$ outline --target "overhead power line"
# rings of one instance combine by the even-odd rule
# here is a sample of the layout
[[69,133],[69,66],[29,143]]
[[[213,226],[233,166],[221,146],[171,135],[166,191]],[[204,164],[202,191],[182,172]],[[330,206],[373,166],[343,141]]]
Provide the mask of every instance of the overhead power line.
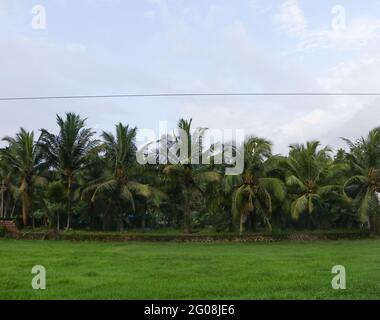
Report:
[[192,97],[233,96],[380,96],[380,92],[353,92],[349,93],[339,92],[268,92],[231,92],[229,93],[159,93],[137,94],[120,94],[98,95],[79,95],[45,96],[32,96],[10,97],[0,97],[0,101],[11,101],[34,100],[48,100],[71,99],[92,99],[115,98],[127,98],[172,97]]

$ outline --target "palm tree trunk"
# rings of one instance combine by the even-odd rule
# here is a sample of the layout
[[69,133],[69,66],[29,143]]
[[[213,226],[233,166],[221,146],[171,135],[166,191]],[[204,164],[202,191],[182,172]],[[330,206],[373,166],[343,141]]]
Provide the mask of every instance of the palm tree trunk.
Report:
[[253,211],[250,213],[251,223],[252,232],[256,232],[256,215],[255,211]]
[[191,214],[189,204],[188,190],[186,188],[185,193],[185,198],[184,215],[184,228],[185,233],[191,233]]
[[272,226],[268,218],[265,218],[268,228],[269,232],[271,233],[273,229],[272,230]]
[[141,224],[141,231],[144,232],[145,230],[145,213],[142,217]]
[[91,200],[90,205],[90,223],[91,229],[95,229],[95,220],[94,218],[96,214],[96,207],[95,205]]
[[24,178],[22,181],[22,182],[19,189],[21,194],[22,210],[22,218],[23,224],[25,227],[28,223],[29,211],[29,202],[27,190],[28,188],[26,179]]
[[191,218],[191,214],[188,208],[187,210],[186,208],[185,213],[185,223],[184,230],[185,228],[185,233],[190,234],[191,232],[191,227],[190,222]]
[[123,232],[124,230],[124,222],[122,217],[120,217],[118,222],[118,226],[119,232]]
[[22,198],[22,216],[23,224],[24,226],[28,225],[29,219],[29,215],[31,207],[31,200],[27,194],[25,193],[24,192],[21,198]]
[[67,194],[67,222],[66,229],[64,230],[68,231],[70,227],[71,219],[71,189],[72,181],[71,176],[68,177]]
[[103,215],[102,223],[102,227],[103,231],[105,231],[109,229],[109,211],[113,209],[112,206],[113,208],[112,204],[109,204],[106,208]]
[[29,207],[29,212],[31,212],[32,216],[32,227],[34,230],[35,226],[35,219],[33,209],[33,205],[34,201],[33,196],[33,190],[31,187],[29,191],[31,193],[28,195]]
[[244,216],[242,213],[240,216],[239,234],[242,235],[244,231]]
[[5,186],[4,181],[2,181],[1,188],[1,212],[0,217],[5,217],[4,210],[4,196]]
[[146,217],[147,207],[145,203],[143,210],[141,220],[141,230],[143,233],[145,229]]
[[28,210],[27,205],[25,200],[23,200],[22,203],[22,218],[23,224],[25,227],[28,223]]
[[229,232],[233,232],[233,231],[235,228],[235,226],[232,214],[231,215],[231,211],[228,211],[228,230]]
[[369,219],[369,226],[370,232],[377,235],[378,233],[379,235],[380,227],[380,215],[379,215],[375,213],[371,215]]
[[10,202],[9,198],[7,198],[5,202],[4,213],[4,217],[7,217],[7,213],[9,208]]
[[374,222],[373,215],[370,215],[368,218],[368,228],[371,234],[372,233],[374,232]]
[[14,217],[14,213],[16,209],[16,205],[17,203],[15,199],[13,202],[12,212],[11,210],[11,215],[9,216]]
[[67,222],[66,226],[65,231],[68,231],[70,227],[71,219],[71,201],[69,198],[67,206],[68,207],[67,214]]

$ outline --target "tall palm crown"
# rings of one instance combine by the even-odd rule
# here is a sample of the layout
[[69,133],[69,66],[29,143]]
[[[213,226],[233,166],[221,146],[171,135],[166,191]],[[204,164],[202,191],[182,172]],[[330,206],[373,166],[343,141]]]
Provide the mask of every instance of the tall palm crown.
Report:
[[19,194],[17,186],[19,182],[13,168],[13,165],[8,161],[4,155],[4,151],[5,153],[7,148],[0,150],[0,182],[1,180],[0,193],[1,197],[0,202],[0,217],[14,216],[15,206],[17,202],[17,194]]
[[22,128],[15,138],[11,137],[6,137],[2,140],[8,142],[9,146],[3,151],[3,158],[9,163],[11,167],[18,176],[20,180],[19,193],[21,197],[22,203],[23,224],[28,225],[29,216],[32,209],[34,185],[39,179],[40,170],[43,166],[42,156],[40,148],[36,144],[34,140],[34,132],[28,132]]
[[270,217],[272,212],[272,202],[274,198],[280,201],[285,197],[285,189],[281,181],[276,178],[268,176],[267,165],[270,160],[271,154],[271,143],[264,139],[256,137],[250,137],[246,139],[240,152],[244,152],[244,172],[240,175],[226,177],[226,189],[233,190],[232,201],[232,206],[233,216],[240,221],[240,233],[244,232],[244,225],[249,217],[251,221],[252,229],[255,229],[257,216],[261,218],[271,231]]
[[320,141],[312,141],[305,144],[295,144],[290,146],[289,156],[286,163],[288,171],[286,183],[289,188],[289,193],[294,197],[290,208],[292,217],[297,220],[301,214],[305,212],[312,214],[314,210],[314,205],[321,205],[321,197],[335,190],[339,189],[339,187],[331,183],[334,172],[334,168],[331,156],[331,151],[328,147],[320,148]]
[[108,132],[103,132],[102,136],[103,140],[102,148],[110,170],[102,177],[94,181],[84,189],[84,193],[92,192],[92,201],[94,202],[99,194],[106,194],[108,197],[108,209],[106,215],[112,211],[117,215],[120,228],[122,228],[126,213],[129,207],[133,212],[135,209],[135,204],[134,197],[138,196],[147,199],[158,202],[160,199],[158,190],[148,185],[137,182],[138,176],[137,177],[136,147],[135,142],[137,129],[119,123],[116,127],[116,135]]
[[135,154],[137,149],[135,143],[137,128],[129,128],[129,125],[125,126],[120,123],[116,127],[116,137],[111,133],[107,132],[103,132],[102,137],[104,141],[103,147],[105,151],[106,158],[110,160],[113,173],[115,179],[119,179],[122,182],[127,183],[128,175],[128,170],[136,166],[136,158]]
[[60,131],[57,136],[42,128],[39,145],[43,151],[48,164],[56,169],[61,176],[65,180],[67,195],[67,213],[68,217],[66,230],[70,227],[71,208],[73,183],[76,177],[76,174],[86,166],[89,153],[94,150],[98,143],[97,140],[92,139],[94,132],[89,128],[85,128],[86,119],[83,119],[78,115],[74,113],[66,113],[66,118],[64,119],[57,115],[57,122]]
[[[187,143],[187,160],[182,156],[182,162],[177,164],[168,164],[163,171],[170,179],[180,185],[183,198],[184,227],[186,233],[191,233],[191,214],[192,210],[191,205],[192,200],[197,195],[203,195],[205,186],[211,183],[215,183],[220,181],[220,174],[209,169],[209,166],[200,164],[193,164],[192,153],[197,156],[203,156],[208,153],[202,151],[202,138],[206,130],[205,128],[199,128],[192,133],[191,128],[192,120],[180,119],[178,123],[177,127],[183,131],[186,141],[182,140],[181,136],[174,138],[177,143]],[[171,150],[168,150],[168,157],[178,158],[179,154],[171,154]]]
[[359,216],[362,222],[368,224],[369,228],[375,231],[379,231],[380,227],[379,219],[380,213],[379,197],[380,189],[380,127],[370,131],[367,137],[363,137],[355,142],[345,139],[349,147],[351,152],[347,155],[353,174],[346,182],[344,186],[344,190],[346,194],[354,199],[354,204],[358,211]]

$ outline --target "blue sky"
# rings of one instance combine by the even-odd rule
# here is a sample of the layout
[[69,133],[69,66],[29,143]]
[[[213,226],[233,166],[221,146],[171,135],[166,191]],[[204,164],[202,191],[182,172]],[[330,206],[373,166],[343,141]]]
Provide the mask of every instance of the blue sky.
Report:
[[[380,67],[380,2],[373,0],[358,1],[264,0],[231,1],[171,0],[55,0],[45,1],[23,0],[0,0],[0,96],[82,95],[87,94],[181,92],[244,92],[248,91],[327,92],[380,91],[379,77]],[[172,127],[179,117],[193,117],[196,125],[219,128],[242,128],[249,134],[264,136],[275,142],[275,152],[286,152],[288,144],[317,138],[334,147],[342,146],[339,136],[354,138],[380,124],[379,100],[375,97],[189,97],[185,98],[154,98],[11,102],[1,102],[0,135],[13,134],[21,126],[35,130],[45,127],[53,131],[55,114],[73,110],[89,118],[87,123],[96,129],[112,130],[114,124],[119,121],[143,128],[158,128],[158,120],[167,120]],[[45,30],[32,29],[32,7],[42,4],[46,10],[47,25]],[[336,31],[331,24],[335,16],[331,9],[337,5],[345,10],[345,27]]]

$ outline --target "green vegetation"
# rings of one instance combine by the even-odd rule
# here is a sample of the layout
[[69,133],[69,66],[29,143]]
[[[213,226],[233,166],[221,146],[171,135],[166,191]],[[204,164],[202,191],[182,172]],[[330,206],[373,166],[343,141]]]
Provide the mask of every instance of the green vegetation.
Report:
[[[67,113],[65,117],[57,116],[58,134],[53,134],[42,128],[39,139],[35,139],[34,133],[22,129],[13,137],[4,138],[7,145],[0,150],[0,170],[1,192],[0,218],[13,217],[24,227],[40,228],[60,230],[63,221],[67,232],[71,229],[112,231],[135,230],[148,231],[172,228],[189,233],[204,230],[212,232],[249,232],[260,231],[354,229],[380,234],[380,128],[372,129],[368,135],[354,142],[344,139],[348,147],[346,151],[341,149],[334,153],[330,148],[315,141],[290,146],[288,155],[272,155],[271,143],[262,137],[248,136],[241,145],[231,147],[228,143],[202,146],[206,128],[192,129],[192,120],[181,119],[178,124],[180,134],[166,135],[160,139],[165,142],[165,147],[154,145],[149,156],[155,160],[160,159],[164,153],[168,159],[181,155],[182,162],[175,164],[139,164],[137,160],[140,154],[137,149],[136,140],[137,129],[120,123],[116,125],[116,133],[96,132],[86,126],[86,120],[73,113]],[[230,147],[234,155],[244,155],[244,169],[240,175],[232,176],[224,174],[234,165],[226,161],[222,165],[216,161]],[[170,148],[178,142],[186,142],[187,155],[180,154],[178,148]],[[200,164],[190,161],[194,150],[201,158]],[[98,133],[101,139],[94,139]]]
[[[380,262],[380,240],[375,240],[296,242],[285,242],[266,244],[220,243],[204,244],[184,243],[142,243],[136,242],[122,243],[0,240],[0,299],[182,299],[273,299],[277,298],[294,299],[378,299],[380,290],[380,276],[378,270]],[[35,265],[44,265],[47,272],[47,290],[43,292],[31,290],[31,268]],[[332,290],[331,285],[332,276],[331,269],[335,265],[345,265],[347,276],[347,290]]]

